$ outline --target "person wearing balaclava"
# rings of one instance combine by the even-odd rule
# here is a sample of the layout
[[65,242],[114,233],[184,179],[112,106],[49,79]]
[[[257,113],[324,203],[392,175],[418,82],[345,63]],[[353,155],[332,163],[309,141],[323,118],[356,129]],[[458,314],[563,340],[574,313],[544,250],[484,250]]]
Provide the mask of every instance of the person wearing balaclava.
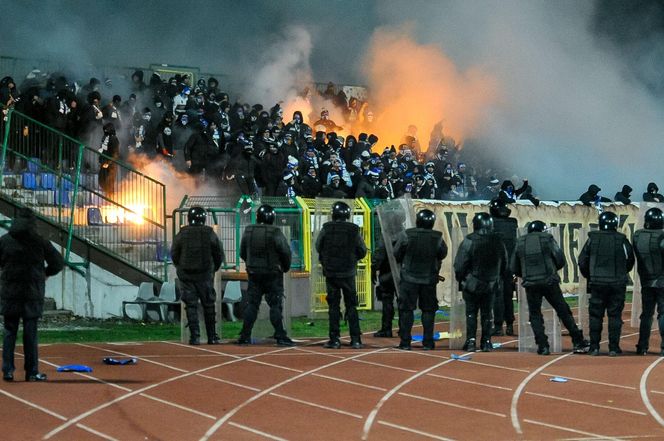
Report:
[[132,74],[131,81],[131,88],[134,93],[141,93],[147,87],[143,80],[144,78],[144,72],[141,70],[137,70]]
[[318,178],[318,172],[315,167],[311,166],[306,170],[306,174],[300,178],[300,183],[301,193],[302,197],[312,199],[318,196],[322,190],[322,186],[321,182]]
[[245,137],[244,133],[240,131],[236,144],[235,151],[231,156],[229,164],[226,171],[226,180],[235,180],[240,191],[240,194],[246,195],[255,196],[257,189],[255,178],[255,170],[258,168],[260,160],[254,155],[253,143]]
[[628,185],[624,185],[621,191],[616,193],[614,197],[615,202],[620,202],[624,204],[624,205],[628,205],[631,204],[631,192],[634,190]]
[[184,157],[190,174],[195,175],[199,175],[204,171],[207,173],[213,172],[214,161],[220,152],[218,146],[212,136],[210,129],[214,130],[217,126],[212,123],[206,128],[201,125],[201,128],[192,134],[187,141],[184,147]]
[[311,133],[311,127],[307,125],[304,121],[303,116],[301,111],[297,110],[293,113],[293,117],[292,121],[285,125],[284,132],[292,134],[294,141],[296,145],[300,146],[304,145],[306,135]]
[[41,237],[36,230],[36,217],[29,208],[21,208],[13,221],[8,233],[0,238],[0,312],[3,316],[4,330],[2,371],[4,381],[9,382],[13,381],[15,368],[14,351],[20,320],[23,319],[23,363],[25,371],[25,380],[29,382],[41,382],[47,380],[47,375],[39,372],[37,323],[43,312],[46,279],[59,273],[64,268],[64,260],[62,256],[49,241]]
[[287,156],[282,148],[278,145],[274,139],[270,138],[266,141],[267,149],[259,154],[261,160],[259,168],[261,179],[264,186],[264,196],[276,196],[278,188],[281,182],[283,175],[282,173],[287,164]]
[[647,187],[647,192],[643,193],[643,202],[655,202],[660,203],[664,202],[664,196],[658,193],[659,190],[657,185],[653,182],[650,182]]
[[522,186],[518,189],[515,189],[514,185],[511,180],[506,180],[501,184],[501,188],[498,194],[498,198],[505,203],[514,203],[519,196],[526,191],[528,184],[528,179],[524,177]]
[[116,190],[116,181],[118,168],[117,161],[120,157],[120,145],[118,137],[116,135],[116,130],[113,123],[108,123],[103,126],[103,135],[100,147],[98,150],[100,154],[99,159],[100,166],[98,174],[98,181],[99,185],[108,197],[112,196]]
[[592,184],[588,187],[588,190],[579,197],[579,201],[583,202],[583,205],[590,206],[603,202],[611,202],[611,200],[607,198],[600,196],[599,193],[602,189],[597,186],[598,185]]

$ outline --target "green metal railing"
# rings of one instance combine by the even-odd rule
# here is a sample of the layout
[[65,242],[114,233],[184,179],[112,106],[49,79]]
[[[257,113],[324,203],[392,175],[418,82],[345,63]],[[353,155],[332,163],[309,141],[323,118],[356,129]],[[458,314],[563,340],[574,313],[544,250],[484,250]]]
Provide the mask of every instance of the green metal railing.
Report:
[[[72,241],[74,237],[84,240],[89,244],[162,281],[167,281],[166,218],[166,189],[164,185],[121,161],[106,156],[76,140],[16,111],[10,110],[5,121],[1,122],[3,139],[0,155],[0,192],[17,203],[32,208],[37,215],[62,227],[68,233],[65,258],[69,264],[78,264],[71,255]],[[98,177],[100,169],[104,168],[101,164],[108,164],[106,184],[101,188]]]

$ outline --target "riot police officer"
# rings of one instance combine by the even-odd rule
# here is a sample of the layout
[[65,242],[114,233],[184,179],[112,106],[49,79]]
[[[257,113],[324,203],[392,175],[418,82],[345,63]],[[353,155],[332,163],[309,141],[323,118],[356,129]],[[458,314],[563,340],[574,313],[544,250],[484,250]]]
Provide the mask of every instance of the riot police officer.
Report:
[[522,278],[522,284],[526,292],[529,311],[529,318],[538,348],[537,353],[541,355],[550,355],[550,349],[544,325],[541,309],[542,299],[545,298],[554,309],[571,336],[575,353],[583,353],[588,351],[589,344],[583,337],[583,332],[578,327],[574,320],[570,307],[565,301],[559,285],[560,281],[558,271],[564,267],[565,261],[562,251],[551,234],[546,232],[546,226],[541,220],[535,220],[528,225],[527,234],[517,239],[516,246],[511,262],[511,271],[518,277]]
[[[513,300],[514,285],[513,274],[509,269],[509,264],[506,272],[501,275],[502,283],[498,284],[495,295],[493,309],[494,317],[494,331],[492,335],[497,336],[501,336],[505,334],[510,336],[514,335],[513,327],[513,323],[515,319],[514,313]],[[490,204],[490,213],[493,219],[494,225],[494,231],[500,235],[507,250],[508,256],[508,262],[510,262],[513,255],[516,242],[518,223],[516,219],[510,216],[511,211],[503,199],[493,199]],[[503,321],[506,325],[504,334],[502,327]]]
[[340,349],[340,304],[342,292],[348,321],[352,348],[357,349],[362,348],[361,334],[357,310],[358,302],[355,280],[357,262],[366,255],[367,249],[358,226],[350,222],[351,209],[345,202],[335,202],[332,207],[332,221],[324,224],[315,244],[326,281],[326,285],[329,320],[329,340],[324,346],[329,349]]
[[247,345],[251,343],[251,333],[256,319],[263,294],[270,308],[269,318],[275,331],[274,335],[278,346],[294,346],[294,342],[288,337],[283,324],[283,301],[284,295],[283,274],[290,270],[291,260],[291,251],[287,239],[279,228],[273,225],[276,215],[274,210],[270,205],[264,204],[259,207],[256,214],[257,224],[247,226],[241,240],[240,249],[240,258],[245,261],[248,277],[247,301],[244,311],[244,320],[238,344]]
[[433,333],[435,313],[438,308],[438,303],[436,293],[436,286],[439,281],[438,277],[442,261],[447,256],[447,247],[442,238],[442,232],[433,230],[436,217],[431,210],[425,209],[418,212],[416,216],[416,228],[407,229],[405,236],[400,237],[395,248],[394,253],[397,262],[401,264],[401,278],[399,288],[399,327],[400,343],[397,348],[404,350],[411,350],[411,331],[414,320],[414,311],[418,305],[422,312],[421,318],[423,329],[423,337],[422,346],[424,350],[433,350],[435,346]]
[[602,323],[605,311],[608,317],[609,345],[609,356],[615,356],[622,353],[619,344],[622,325],[622,312],[624,307],[627,278],[627,273],[633,268],[635,260],[632,247],[628,239],[621,233],[617,232],[618,220],[617,214],[610,212],[602,212],[599,217],[599,231],[591,231],[587,240],[579,256],[579,268],[583,276],[587,278],[591,296],[589,301],[590,347],[590,355],[599,355],[599,346],[602,329]]
[[500,235],[493,231],[493,220],[489,213],[481,212],[475,215],[472,222],[474,231],[465,238],[461,244],[455,259],[454,266],[455,275],[463,291],[463,298],[466,304],[466,340],[463,349],[473,353],[476,349],[476,339],[478,310],[481,314],[481,351],[492,351],[491,337],[492,323],[492,309],[494,294],[507,267],[507,252]]
[[664,356],[664,230],[664,217],[662,211],[658,208],[651,208],[645,213],[644,222],[644,228],[636,231],[633,237],[634,250],[638,264],[637,268],[641,282],[642,308],[640,319],[640,329],[638,343],[636,349],[638,354],[643,355],[647,354],[655,305],[657,305],[658,318],[658,325],[661,339],[660,356]]
[[174,239],[171,251],[172,259],[177,271],[178,285],[182,301],[185,305],[190,336],[189,345],[200,345],[200,333],[198,317],[198,301],[203,307],[205,325],[208,338],[208,344],[220,344],[220,339],[216,331],[215,301],[216,297],[213,282],[214,273],[219,269],[224,259],[224,252],[221,242],[211,227],[205,225],[207,213],[204,208],[197,206],[190,208],[188,212],[188,226],[183,227]]

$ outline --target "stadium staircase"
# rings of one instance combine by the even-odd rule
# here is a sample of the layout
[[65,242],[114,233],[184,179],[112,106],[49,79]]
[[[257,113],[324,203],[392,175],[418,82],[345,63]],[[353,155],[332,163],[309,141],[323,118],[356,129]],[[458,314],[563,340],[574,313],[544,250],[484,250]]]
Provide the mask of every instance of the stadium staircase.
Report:
[[[0,155],[0,214],[6,217],[0,223],[0,227],[7,228],[20,207],[30,207],[38,217],[38,231],[45,237],[61,246],[67,266],[87,278],[91,263],[135,285],[145,282],[160,284],[168,280],[168,253],[166,219],[166,190],[163,184],[143,174],[127,164],[106,156],[74,139],[16,111],[10,110],[4,120],[0,120],[0,133],[3,137]],[[98,183],[97,175],[101,163],[107,163],[118,172],[113,187],[102,190]]]

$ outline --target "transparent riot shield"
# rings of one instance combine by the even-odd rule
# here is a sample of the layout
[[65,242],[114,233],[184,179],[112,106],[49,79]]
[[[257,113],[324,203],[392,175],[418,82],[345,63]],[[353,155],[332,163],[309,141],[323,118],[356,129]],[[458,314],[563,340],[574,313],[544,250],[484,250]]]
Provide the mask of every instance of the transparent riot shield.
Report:
[[[578,311],[578,327],[583,330],[584,336],[589,336],[589,306],[588,302],[590,296],[588,282],[586,278],[581,273],[577,267],[578,275],[578,301],[577,305]],[[583,228],[577,230],[577,242],[579,245],[579,254],[588,238],[589,228]]]
[[[466,307],[462,295],[458,280],[456,279],[454,271],[451,271],[450,291],[450,316],[449,339],[449,349],[458,350],[462,348],[466,339]],[[456,227],[450,231],[451,241],[449,248],[448,258],[454,263],[456,255],[463,240],[463,233],[460,228]]]
[[[630,321],[630,325],[637,329],[640,325],[640,316],[642,312],[642,299],[640,278],[638,275],[638,262],[636,262],[633,274],[632,305]],[[635,231],[643,228],[645,213],[651,208],[656,206],[664,210],[664,204],[641,203],[637,220],[635,227]]]
[[[535,341],[534,335],[529,317],[530,316],[526,291],[519,280],[517,287],[519,322],[519,334],[518,348],[519,352],[536,352],[538,347]],[[555,311],[547,301],[543,298],[541,307],[541,311],[543,318],[544,326],[551,352],[561,352],[562,348],[561,329],[560,321]],[[558,227],[548,229],[548,231],[558,243],[560,240],[560,231]],[[520,235],[527,234],[526,229],[520,229]]]
[[379,220],[380,228],[380,234],[385,248],[396,290],[397,297],[399,293],[400,273],[400,266],[396,261],[394,254],[394,247],[400,236],[404,235],[404,231],[415,226],[414,217],[414,210],[410,196],[397,199],[389,200],[383,203],[376,208]]
[[[270,320],[270,308],[264,295],[261,301],[256,321],[252,330],[252,340],[259,344],[264,343],[271,343],[274,338],[274,328]],[[291,284],[291,279],[290,272],[283,274],[284,296],[282,299],[282,308],[283,324],[287,334],[290,336],[291,332],[291,292],[290,288]],[[287,226],[281,226],[281,229],[288,243],[290,243],[290,228]]]
[[[312,235],[311,248],[311,273],[310,278],[311,300],[311,307],[310,318],[326,318],[328,309],[326,298],[327,294],[326,284],[316,247],[317,240],[324,223],[332,221],[332,206],[337,202],[345,202],[352,210],[355,206],[355,201],[346,199],[316,198],[314,202],[314,208],[310,222]],[[341,304],[342,310],[345,305],[342,300]]]

